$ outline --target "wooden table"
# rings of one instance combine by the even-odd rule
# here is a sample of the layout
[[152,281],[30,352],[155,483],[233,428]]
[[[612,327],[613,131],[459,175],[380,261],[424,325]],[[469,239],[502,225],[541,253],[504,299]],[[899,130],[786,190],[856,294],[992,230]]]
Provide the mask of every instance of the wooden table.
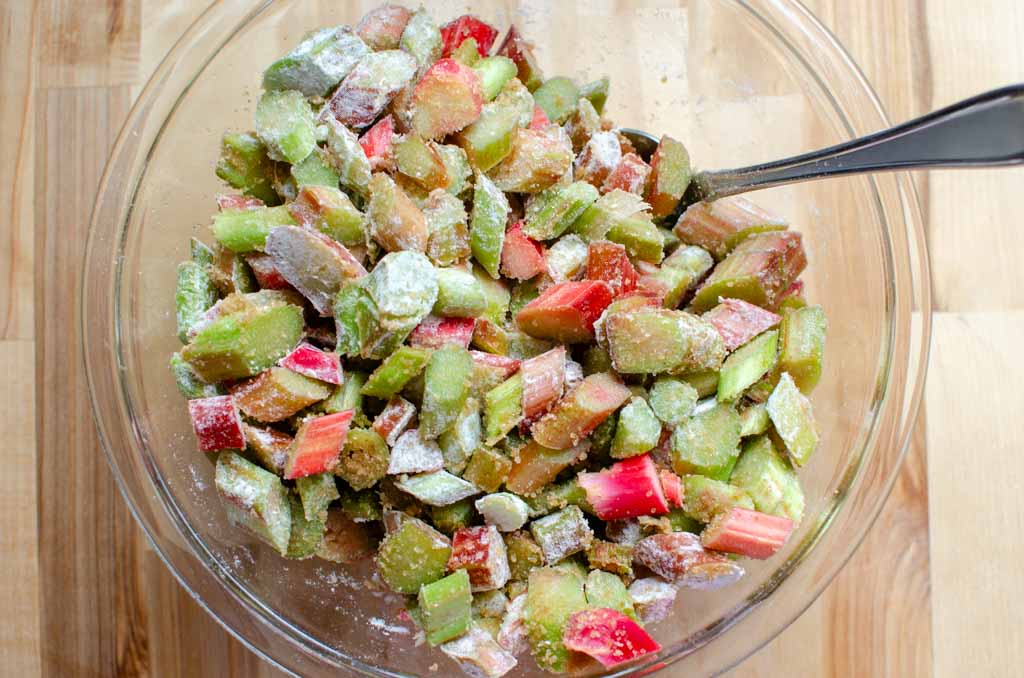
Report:
[[[75,341],[80,256],[94,194],[109,148],[135,96],[158,61],[206,4],[205,0],[0,0],[0,182],[4,246],[0,258],[0,357],[3,446],[0,480],[0,548],[6,575],[0,580],[0,665],[6,675],[92,676],[96,675],[241,676],[277,674],[234,641],[194,604],[165,571],[130,518],[97,447]],[[904,676],[1019,675],[1024,646],[1020,621],[1023,502],[1019,488],[1024,459],[1018,416],[1024,409],[1024,362],[1016,356],[1024,328],[1024,240],[1016,235],[1024,217],[1021,170],[924,173],[917,178],[928,226],[934,277],[935,326],[927,397],[912,449],[885,511],[858,554],[814,606],[768,647],[733,672],[737,676]],[[1009,0],[964,3],[959,0],[813,0],[809,5],[838,35],[875,85],[893,120],[905,119],[982,90],[1022,79],[1024,10]]]

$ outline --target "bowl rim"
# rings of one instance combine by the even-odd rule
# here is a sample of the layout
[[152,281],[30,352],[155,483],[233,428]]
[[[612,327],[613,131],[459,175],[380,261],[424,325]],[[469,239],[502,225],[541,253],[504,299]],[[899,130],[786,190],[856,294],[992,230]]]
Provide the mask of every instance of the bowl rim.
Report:
[[[112,337],[118,358],[116,369],[125,410],[132,413],[123,360],[117,310],[107,340],[95,337],[87,321],[98,297],[88,281],[100,239],[97,235],[105,209],[111,209],[106,189],[133,149],[136,124],[143,120],[179,55],[222,13],[236,18],[235,27],[209,51],[180,93],[143,154],[147,158],[161,138],[164,126],[195,80],[232,37],[258,15],[274,4],[274,0],[266,0],[251,8],[240,0],[214,3],[195,20],[168,51],[136,99],[114,144],[97,194],[86,244],[79,302],[80,348],[89,387],[91,407],[101,446],[125,502],[157,556],[194,600],[237,640],[273,666],[298,676],[294,670],[226,621],[193,589],[157,540],[148,517],[133,497],[115,457],[100,402],[99,379],[111,376],[91,362],[95,353],[89,349],[95,343],[107,345]],[[898,395],[904,402],[896,455],[856,537],[827,568],[814,591],[778,626],[720,670],[725,671],[752,655],[786,628],[814,602],[858,548],[887,501],[905,457],[921,403],[931,342],[931,279],[919,199],[916,188],[905,172],[896,175],[897,189],[907,231],[909,260],[918,281],[910,287],[920,318],[919,343],[908,357],[908,371],[914,379],[900,394],[891,390],[893,342],[890,336],[883,400]],[[260,629],[280,636],[296,649],[300,644],[294,632],[317,645],[323,650],[356,672],[372,675],[400,676],[405,675],[364,663],[326,645],[281,618],[242,586],[208,549],[178,509],[160,475],[145,461],[150,479],[162,495],[161,502],[179,536],[194,550],[190,554],[220,583],[226,593],[260,621]],[[685,648],[673,647],[647,662],[601,676],[651,672],[667,666],[722,636],[724,630],[742,621],[814,551],[814,544],[828,532],[829,525],[844,507],[841,496],[822,508],[825,518],[792,555],[752,596],[738,615],[728,615],[688,637],[704,637]],[[767,26],[756,4],[772,6],[783,14],[792,13],[826,45],[859,86],[867,102],[885,125],[891,124],[875,92],[856,63],[831,32],[798,0],[733,0]],[[125,219],[114,225],[119,231],[118,245],[123,249],[127,223],[144,170],[136,176],[126,195],[119,196]],[[777,35],[831,99],[830,89],[781,34]],[[848,491],[865,468],[864,452],[873,446],[866,440],[852,479],[842,486]],[[853,129],[844,109],[832,98],[836,113],[849,133]],[[136,441],[145,439],[132,416],[127,424]],[[891,227],[886,223],[886,247],[891,268]],[[867,437],[871,439],[880,427],[876,411]],[[122,256],[115,275],[120,287]],[[872,191],[878,201],[879,189],[872,178]],[[894,319],[889,320],[890,335],[896,331]],[[283,623],[292,630],[287,632],[277,626]],[[116,310],[120,300],[115,296],[112,304]],[[312,649],[303,643],[302,650],[308,653]]]

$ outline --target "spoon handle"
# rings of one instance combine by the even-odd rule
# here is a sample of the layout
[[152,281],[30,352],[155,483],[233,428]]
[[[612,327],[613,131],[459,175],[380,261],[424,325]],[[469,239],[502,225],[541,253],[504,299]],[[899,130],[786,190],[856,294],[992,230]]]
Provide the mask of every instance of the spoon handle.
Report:
[[925,168],[976,167],[1024,164],[1024,83],[987,92],[894,127],[838,145],[783,160],[731,170],[700,172],[693,183],[697,199],[711,200],[747,191],[823,177],[857,173]]

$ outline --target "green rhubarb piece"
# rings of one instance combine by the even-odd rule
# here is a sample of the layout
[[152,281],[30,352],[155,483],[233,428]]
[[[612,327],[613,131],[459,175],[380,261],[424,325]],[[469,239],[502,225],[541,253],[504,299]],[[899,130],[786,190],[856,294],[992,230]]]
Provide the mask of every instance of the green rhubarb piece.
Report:
[[733,402],[741,396],[743,392],[758,381],[775,365],[779,331],[771,330],[759,335],[730,354],[721,367],[717,392],[717,399],[721,402]]
[[610,356],[607,350],[599,345],[595,344],[588,347],[584,350],[581,363],[585,377],[598,372],[605,372],[613,369]]
[[182,357],[200,378],[210,383],[256,375],[273,365],[287,354],[300,340],[304,326],[301,308],[288,304],[248,310],[221,317],[202,328],[181,352]]
[[244,253],[263,249],[267,236],[272,229],[284,225],[295,225],[295,221],[285,206],[278,206],[239,210],[229,210],[215,214],[211,228],[214,236],[218,243],[236,253]]
[[511,459],[491,448],[485,447],[480,447],[473,454],[463,474],[463,478],[472,483],[485,492],[491,493],[497,491],[506,480],[513,464]]
[[659,231],[662,236],[666,255],[673,253],[679,249],[681,242],[672,230],[663,226],[659,226]]
[[440,580],[445,574],[447,563],[451,553],[451,544],[447,537],[420,520],[412,518],[406,518],[398,529],[386,536],[380,545],[376,558],[378,569],[384,582],[395,592],[405,594],[417,594],[422,586]]
[[533,521],[530,526],[531,533],[543,552],[545,564],[554,564],[573,554],[585,551],[589,546],[593,538],[593,533],[581,509],[573,504],[559,511]]
[[252,133],[226,133],[222,140],[221,155],[216,167],[216,175],[233,187],[241,190],[245,194],[259,199],[269,205],[276,205],[280,200],[272,185],[272,178],[274,174],[274,164],[267,155],[266,146]]
[[417,600],[427,640],[433,647],[458,637],[468,631],[472,618],[472,604],[473,600],[468,572],[464,569],[460,569],[439,580],[420,587]]
[[703,524],[691,517],[681,508],[674,508],[665,516],[669,522],[673,532],[688,532],[694,534],[699,534],[703,529]]
[[691,181],[692,173],[688,152],[682,143],[666,135],[661,140],[651,160],[652,171],[652,183],[647,197],[655,217],[664,217],[674,212]]
[[814,451],[818,442],[818,437],[811,404],[805,395],[801,392],[788,372],[784,372],[768,400],[766,406],[767,411],[775,430],[784,443],[789,457],[796,466],[803,466]]
[[741,437],[746,437],[763,434],[768,428],[770,422],[765,403],[756,403],[747,407],[740,412],[741,430]]
[[435,147],[445,166],[449,182],[447,190],[451,194],[458,197],[462,197],[464,192],[471,186],[470,178],[473,174],[473,169],[465,151],[457,145],[451,144],[439,144],[431,140],[430,144]]
[[431,439],[436,438],[455,422],[469,395],[473,361],[468,351],[460,346],[453,344],[445,344],[431,354],[425,370],[425,386],[420,417],[420,432],[426,438]]
[[589,183],[580,181],[564,186],[554,186],[532,196],[527,203],[523,233],[536,240],[548,240],[558,237],[574,224],[587,208],[599,198],[598,190]]
[[507,332],[507,355],[512,358],[524,360],[535,357],[548,351],[556,346],[555,342],[530,336],[524,332],[516,329]]
[[633,577],[632,562],[633,546],[595,539],[587,550],[587,556],[590,567],[595,571],[599,570],[616,575],[629,578]]
[[274,366],[263,372],[256,378],[237,387],[234,391],[235,400],[240,410],[248,417],[261,422],[274,422],[283,420],[299,412],[308,406],[325,399],[331,395],[331,390],[328,384],[285,368]]
[[247,529],[270,545],[283,555],[287,554],[291,533],[291,507],[287,489],[282,483],[279,477],[263,469],[235,453],[225,451],[218,456],[215,473],[215,482],[219,496],[231,522]]
[[475,450],[479,447],[482,439],[482,427],[479,401],[474,397],[469,397],[466,401],[453,424],[446,429],[438,438],[437,442],[442,451],[445,469],[454,474],[462,474]]
[[644,307],[609,315],[602,325],[612,362],[617,371],[624,374],[648,374],[685,369],[718,369],[725,355],[724,342],[712,324],[696,316],[680,311]]
[[496,280],[500,278],[499,270],[506,225],[511,208],[506,197],[484,173],[478,171],[475,177],[472,212],[470,219],[470,244],[473,257],[488,274]]
[[583,558],[579,556],[574,556],[562,560],[553,567],[554,569],[575,575],[581,582],[585,582],[589,570],[586,565]]
[[378,493],[370,489],[365,490],[348,492],[341,498],[341,509],[348,518],[355,522],[360,523],[378,521],[382,519],[382,508]]
[[202,318],[204,314],[217,300],[217,290],[213,284],[205,266],[192,261],[180,263],[177,270],[177,281],[175,297],[177,326],[179,339],[183,342],[188,341],[189,330]]
[[821,373],[827,325],[825,314],[820,306],[809,306],[784,313],[780,329],[780,340],[778,370],[789,373],[795,383],[803,393],[810,393],[818,383]]
[[657,290],[662,295],[662,307],[669,309],[675,309],[679,306],[695,279],[689,272],[678,268],[662,266],[651,273],[645,275],[641,284],[643,288]]
[[504,381],[506,374],[506,369],[475,360],[471,380],[471,394],[473,399],[479,399],[481,403],[486,393]]
[[355,413],[353,424],[361,426],[369,425],[369,421],[362,409],[363,398],[361,390],[367,379],[367,375],[363,372],[351,371],[346,368],[344,383],[336,387],[331,395],[319,404],[319,408],[325,413],[334,413],[352,409]]
[[369,184],[370,200],[367,206],[367,214],[371,236],[381,247],[390,252],[398,252],[404,250],[419,252],[426,252],[429,233],[429,228],[425,217],[420,207],[412,201],[407,193],[386,173],[375,173]]
[[674,228],[675,235],[683,242],[705,248],[719,261],[723,258],[746,238],[758,233],[786,230],[787,226],[785,222],[766,212],[742,197],[729,197],[711,202],[699,202],[689,206],[679,219]]
[[405,385],[425,368],[432,352],[427,349],[406,346],[402,346],[385,359],[369,377],[361,390],[361,394],[384,399],[388,399],[402,390]]
[[259,287],[252,269],[242,255],[234,255],[232,263],[232,282],[235,292],[244,294],[258,291]]
[[415,58],[421,69],[437,60],[440,56],[442,51],[442,41],[440,30],[427,10],[421,7],[413,13],[406,25],[400,40],[400,47]]
[[695,282],[703,276],[714,266],[714,261],[707,251],[697,246],[689,245],[688,246],[675,248],[674,252],[663,260],[662,266],[681,269],[689,272]]
[[504,324],[507,316],[510,299],[509,289],[504,281],[491,278],[487,272],[479,265],[473,265],[473,273],[483,288],[487,301],[487,306],[482,317],[498,325]]
[[483,516],[486,523],[495,526],[499,531],[510,532],[522,528],[530,516],[530,508],[528,504],[516,495],[506,492],[500,492],[487,495],[475,501],[476,510]]
[[411,495],[421,502],[430,506],[445,506],[473,496],[480,493],[479,489],[471,483],[445,471],[441,470],[400,479],[395,484],[397,488]]
[[683,490],[684,503],[683,508],[687,516],[702,523],[709,523],[717,515],[735,508],[754,510],[755,506],[749,494],[741,488],[723,481],[713,479],[700,475],[685,475],[681,478]]
[[301,501],[302,509],[306,520],[326,522],[327,518],[327,509],[332,502],[340,497],[335,481],[334,475],[327,473],[318,473],[296,479],[295,486]]
[[697,390],[698,396],[704,398],[715,394],[717,390],[719,378],[719,369],[705,369],[703,370],[689,371],[682,374],[680,378]]
[[201,380],[195,373],[186,361],[182,358],[180,353],[175,353],[171,355],[170,366],[180,393],[188,400],[222,395],[222,389],[215,384],[209,384]]
[[288,498],[290,506],[291,525],[289,541],[285,557],[293,559],[303,559],[313,556],[324,536],[326,529],[324,521],[316,518],[309,519],[305,516],[301,500],[293,493],[289,493]]
[[327,139],[326,156],[329,163],[338,173],[340,185],[349,192],[364,198],[368,197],[370,193],[371,167],[368,159],[354,132],[350,130],[332,117],[328,118],[327,125]]
[[380,314],[380,320],[386,327],[394,324],[405,325],[412,323],[414,328],[429,313],[436,300],[438,287],[436,270],[425,256],[417,252],[393,252],[384,256],[366,278],[366,286]]
[[[569,506],[576,506],[586,513],[593,514],[593,509],[588,501],[586,492],[575,477],[560,483],[552,483],[547,485],[538,493],[525,498],[530,510],[530,517],[534,518],[542,516]],[[545,455],[547,461],[554,462],[553,456],[557,455],[563,458],[574,459],[563,452],[550,451],[553,455]],[[564,468],[563,464],[556,464],[556,467]]]
[[542,669],[555,673],[564,673],[568,668],[570,653],[562,641],[564,628],[573,614],[587,607],[583,580],[578,575],[549,567],[537,569],[530,573],[524,619],[534,659]]
[[663,257],[664,241],[657,227],[647,216],[642,217],[632,217],[621,220],[607,231],[606,237],[609,241],[621,244],[625,247],[630,257],[656,264],[660,262]]
[[354,281],[343,285],[335,299],[333,309],[336,325],[336,351],[341,355],[354,357],[362,354],[369,343],[373,334],[378,331],[377,310],[369,294],[361,282]]
[[484,426],[484,443],[489,446],[497,443],[509,433],[523,418],[522,407],[523,384],[521,374],[517,373],[494,388],[485,395],[483,420]]
[[431,508],[431,516],[434,526],[446,534],[453,534],[456,530],[471,526],[476,516],[473,501],[469,498],[443,506],[436,506]]
[[543,565],[543,554],[539,546],[528,531],[520,530],[503,535],[505,543],[511,574],[511,580],[516,581],[526,581],[531,571]]
[[485,172],[496,166],[512,152],[518,126],[518,114],[515,109],[496,101],[485,105],[482,109],[479,118],[460,132],[457,137],[457,142],[466,153],[471,165],[479,171]]
[[729,480],[731,484],[744,490],[751,498],[757,511],[773,515],[786,517],[799,524],[803,514],[805,503],[804,495],[797,476],[792,466],[774,447],[768,436],[758,436],[745,442],[742,452]]
[[590,455],[597,459],[610,458],[612,442],[614,438],[618,423],[618,412],[611,415],[603,422],[595,428],[590,437],[591,446]]
[[497,97],[507,83],[517,75],[517,67],[512,60],[504,56],[489,56],[471,64],[480,77],[481,83],[481,90],[485,101],[489,102]]
[[498,590],[476,592],[473,596],[473,612],[475,617],[486,619],[494,619],[499,620],[504,617],[509,604],[509,599],[502,590]]
[[370,488],[386,475],[390,458],[390,452],[384,439],[372,429],[352,428],[347,434],[334,474],[342,478],[356,491]]
[[517,76],[507,82],[495,100],[497,104],[511,108],[516,111],[518,119],[518,126],[522,128],[529,127],[532,122],[535,104],[531,92]]
[[578,95],[583,98],[589,100],[598,114],[602,113],[607,100],[610,84],[610,79],[606,76],[585,84],[579,88]]
[[192,261],[203,266],[208,266],[214,263],[214,252],[210,247],[197,238],[194,237],[190,239],[190,256]]
[[549,276],[557,283],[576,279],[584,273],[587,265],[588,255],[588,245],[578,236],[574,234],[568,234],[562,236],[549,247],[545,258]]
[[487,301],[483,288],[472,274],[464,270],[452,268],[442,268],[437,270],[438,288],[438,296],[433,308],[433,314],[444,317],[464,317],[471,318],[480,316],[486,309]]
[[[313,185],[305,187],[298,197],[300,201],[307,199],[315,205],[316,211],[312,225],[319,231],[348,247],[356,247],[366,244],[366,218],[353,204],[348,196],[337,188],[337,179],[332,186]],[[293,213],[297,204],[293,203]],[[318,154],[314,153],[310,157]]]
[[671,439],[671,457],[674,470],[680,475],[697,474],[720,480],[727,480],[739,455],[740,431],[739,415],[730,404],[718,404],[713,407],[688,419],[674,430]]
[[620,410],[617,425],[610,452],[613,458],[622,459],[642,454],[654,448],[659,442],[661,431],[661,423],[643,398],[634,397]]
[[[605,239],[612,228],[632,218],[637,218],[647,207],[642,198],[634,194],[619,189],[615,189],[602,196],[585,210],[572,226],[572,231],[588,242]],[[625,227],[624,231],[629,231],[629,227]]]
[[439,266],[449,266],[462,262],[468,258],[470,254],[468,218],[462,200],[443,190],[434,190],[424,203],[423,210],[429,233],[427,248],[427,254],[431,261]]
[[535,276],[534,278],[516,283],[512,288],[509,306],[509,313],[511,317],[515,318],[522,309],[532,301],[540,296],[540,286],[543,284],[550,285],[550,281],[544,276]]
[[648,399],[651,409],[658,419],[669,426],[674,427],[682,423],[693,411],[699,398],[697,390],[689,384],[679,379],[670,377],[659,377],[651,386]]
[[541,130],[521,129],[515,134],[511,152],[488,173],[498,188],[506,192],[519,193],[537,193],[553,185],[562,179],[571,168],[574,157],[570,140],[562,129],[554,126]]
[[560,125],[566,122],[576,110],[577,103],[580,96],[578,88],[570,79],[563,77],[554,77],[547,80],[533,92],[535,102],[545,113],[551,122]]
[[467,66],[473,67],[481,58],[479,51],[477,41],[471,37],[464,40],[452,53],[451,58]]
[[291,173],[298,187],[309,186],[321,186],[337,189],[340,177],[337,171],[328,164],[321,149],[315,148],[305,159],[291,167]]
[[408,134],[393,145],[392,152],[398,171],[418,184],[428,192],[437,188],[446,188],[449,182],[447,169],[436,148],[414,134]]
[[632,600],[628,590],[620,577],[609,572],[596,569],[589,572],[585,582],[585,593],[588,605],[593,608],[606,608],[615,610],[624,614],[635,620],[637,619]]
[[263,74],[263,87],[267,90],[296,90],[308,97],[323,97],[345,77],[368,50],[364,42],[347,25],[320,29],[311,33],[286,55],[269,66]]
[[303,160],[312,152],[316,145],[316,135],[312,109],[301,92],[290,90],[286,91],[268,91],[264,93],[257,105],[255,116],[256,133],[267,149],[268,155],[273,159],[296,164]]

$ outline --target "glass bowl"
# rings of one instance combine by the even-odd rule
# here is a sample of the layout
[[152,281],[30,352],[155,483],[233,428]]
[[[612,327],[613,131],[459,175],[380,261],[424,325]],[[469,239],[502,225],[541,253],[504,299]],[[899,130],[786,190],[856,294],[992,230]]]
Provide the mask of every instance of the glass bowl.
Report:
[[[250,129],[262,69],[314,26],[353,23],[377,1],[284,0],[257,5],[238,0],[216,3],[182,37],[151,78],[126,122],[109,162],[96,203],[87,247],[82,301],[83,347],[96,421],[111,468],[138,522],[176,578],[220,623],[254,651],[285,670],[308,676],[335,674],[341,669],[376,675],[422,675],[451,666],[439,652],[415,646],[407,625],[398,620],[399,599],[365,584],[366,571],[349,571],[322,560],[287,561],[228,524],[212,488],[213,465],[197,451],[185,407],[166,364],[177,345],[173,307],[176,262],[187,258],[189,236],[206,237],[216,193],[224,190],[213,173],[222,131]],[[672,617],[652,628],[665,650],[619,672],[650,672],[674,662],[685,675],[713,674],[734,665],[766,643],[808,607],[852,553],[878,514],[898,471],[920,401],[930,330],[929,282],[918,201],[906,174],[836,179],[760,192],[753,198],[803,230],[811,264],[805,275],[808,299],[825,306],[830,322],[826,372],[812,398],[821,428],[820,450],[801,474],[808,498],[806,518],[784,550],[768,561],[751,563],[741,583],[716,593],[682,591]],[[543,70],[586,80],[608,74],[613,85],[607,113],[618,123],[684,139],[698,167],[732,167],[770,160],[865,134],[889,125],[875,95],[847,54],[817,20],[795,0],[654,0],[633,2],[427,2],[439,21],[470,11],[501,28],[514,21],[536,45]],[[523,660],[518,674],[536,673],[531,661]]]

